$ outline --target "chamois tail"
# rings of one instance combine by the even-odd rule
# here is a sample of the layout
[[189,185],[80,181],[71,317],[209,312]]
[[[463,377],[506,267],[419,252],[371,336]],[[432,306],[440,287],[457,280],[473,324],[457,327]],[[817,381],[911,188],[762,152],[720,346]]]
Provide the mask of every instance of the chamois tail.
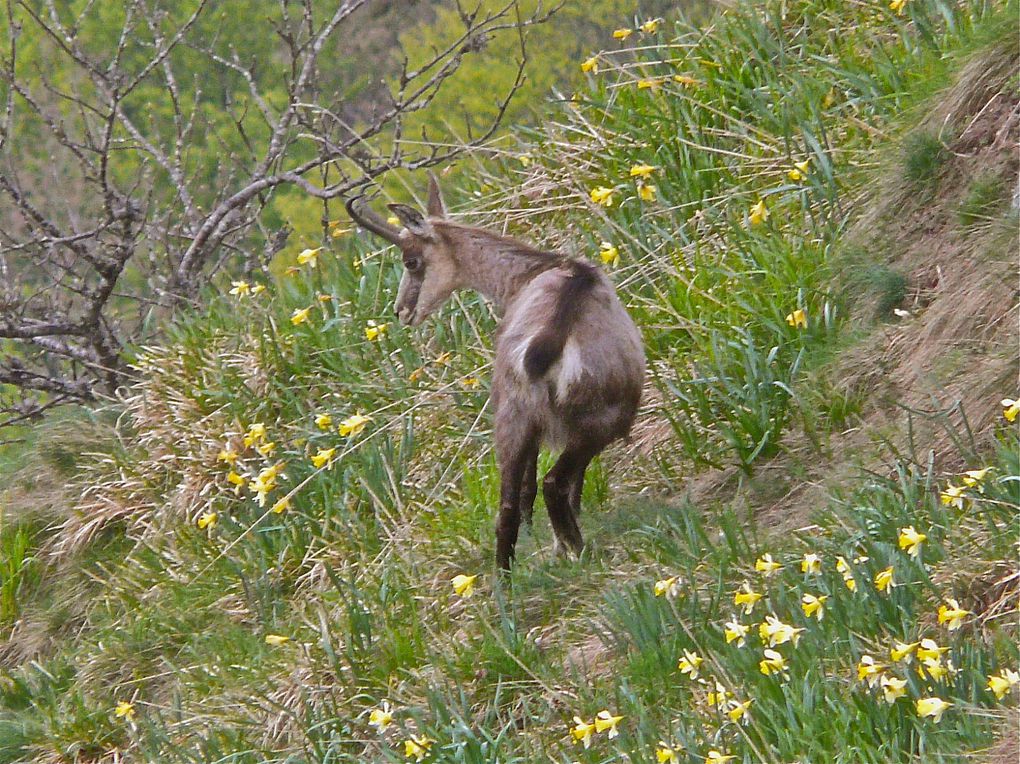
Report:
[[528,378],[533,381],[541,378],[560,357],[575,321],[580,314],[582,304],[597,281],[597,271],[591,264],[578,261],[571,261],[572,273],[567,278],[559,293],[553,314],[549,323],[533,337],[524,355],[523,366]]

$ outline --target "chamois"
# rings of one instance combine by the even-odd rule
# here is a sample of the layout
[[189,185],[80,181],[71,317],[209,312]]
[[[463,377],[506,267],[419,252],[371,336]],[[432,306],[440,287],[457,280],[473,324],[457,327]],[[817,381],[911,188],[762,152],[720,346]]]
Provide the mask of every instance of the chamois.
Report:
[[521,519],[530,524],[537,491],[537,457],[542,443],[563,451],[543,481],[543,492],[555,537],[555,549],[579,554],[584,546],[578,519],[585,470],[593,458],[614,440],[628,436],[640,401],[645,363],[640,334],[601,269],[586,261],[534,248],[511,238],[448,220],[436,177],[430,173],[426,216],[404,204],[388,205],[403,225],[400,229],[360,204],[360,196],[348,200],[346,206],[351,218],[365,229],[400,247],[404,268],[394,309],[401,322],[415,327],[442,305],[455,289],[472,288],[493,301],[502,319],[496,336],[491,398],[494,405],[495,444],[501,480],[499,513],[496,525],[496,563],[504,572],[511,567]]

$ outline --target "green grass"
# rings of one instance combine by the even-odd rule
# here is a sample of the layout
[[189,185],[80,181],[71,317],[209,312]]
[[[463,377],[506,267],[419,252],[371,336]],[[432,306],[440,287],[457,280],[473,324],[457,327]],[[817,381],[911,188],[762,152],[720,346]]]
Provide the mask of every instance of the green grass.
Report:
[[[747,762],[838,761],[845,762],[949,761],[988,744],[1005,711],[985,687],[988,674],[1018,664],[1008,589],[970,589],[1013,555],[1020,481],[1015,428],[1001,427],[999,452],[977,455],[959,435],[961,462],[995,469],[955,507],[942,504],[939,492],[962,476],[938,475],[922,454],[883,454],[880,474],[856,470],[798,531],[773,538],[738,504],[631,496],[643,488],[675,488],[703,466],[736,467],[746,488],[776,501],[833,448],[829,437],[859,423],[867,391],[843,388],[830,364],[847,342],[845,295],[831,284],[851,206],[911,93],[944,82],[954,54],[983,34],[985,7],[912,0],[904,14],[823,0],[741,7],[702,29],[682,22],[613,46],[573,103],[552,107],[544,130],[521,130],[521,145],[502,160],[480,163],[466,199],[538,242],[579,244],[592,255],[609,240],[623,255],[612,275],[644,333],[657,394],[650,415],[669,425],[655,452],[634,460],[611,453],[590,471],[581,523],[590,544],[579,561],[554,558],[541,504],[532,531],[524,533],[511,589],[491,575],[492,515],[498,491],[486,397],[494,318],[479,299],[465,294],[418,332],[395,325],[369,340],[367,322],[387,323],[399,271],[396,257],[367,239],[330,240],[317,266],[282,275],[296,252],[285,252],[263,294],[238,300],[220,283],[208,309],[179,320],[161,345],[136,351],[140,380],[118,408],[117,440],[97,436],[88,448],[46,443],[48,469],[82,488],[72,511],[0,529],[0,619],[7,629],[27,614],[65,629],[42,654],[0,673],[0,761],[86,761],[119,749],[127,760],[181,762],[406,761],[403,743],[413,735],[434,739],[428,762],[653,761],[660,740],[677,749],[679,761],[702,761],[712,748]],[[889,670],[909,680],[905,696],[891,705],[856,677],[863,654],[885,661],[891,641],[928,637],[947,647],[956,672],[931,682],[903,664]],[[788,678],[762,674],[758,624],[769,614],[804,630],[798,643],[775,646],[789,664]],[[587,750],[571,741],[574,715],[590,722],[603,709],[623,716],[617,738],[599,732]],[[737,700],[754,700],[743,724],[705,703],[717,680]],[[953,633],[937,623],[937,608],[950,596],[978,614]],[[261,506],[250,488],[234,491],[230,471],[250,482],[281,462],[277,483]],[[912,702],[931,693],[954,703],[940,723],[918,717]],[[652,164],[656,201],[641,201],[630,167]],[[898,547],[900,530],[911,525],[928,537],[917,560]],[[901,286],[890,271],[867,285],[891,306]],[[704,658],[698,682],[680,674],[676,663],[686,649]],[[479,574],[476,596],[456,597],[449,582],[458,573]],[[745,582],[763,597],[747,615],[736,608],[733,595]],[[367,714],[385,701],[394,708],[394,725],[380,734]],[[750,628],[745,647],[727,644],[722,627],[733,618]],[[801,605],[805,594],[828,596],[824,620],[806,617]],[[371,418],[363,430],[342,437],[340,422],[358,413]],[[766,579],[753,566],[766,551],[784,567]],[[874,576],[890,565],[899,586],[880,593]],[[655,581],[678,577],[676,597],[655,596]],[[616,190],[611,208],[590,201],[596,185]],[[822,557],[818,575],[800,572],[806,552]],[[851,564],[858,590],[848,590],[836,557]],[[785,459],[784,478],[775,481],[759,467]],[[522,183],[549,190],[532,200],[515,196]],[[66,541],[52,568],[41,544]],[[330,465],[315,468],[311,455],[335,447]],[[256,422],[267,429],[264,440],[242,442]],[[771,216],[755,224],[750,211],[761,200]],[[134,719],[114,716],[121,701],[133,703]],[[310,321],[294,326],[293,311],[310,307]],[[217,459],[223,449],[238,454],[233,467]],[[200,530],[196,521],[210,512],[217,523]],[[796,310],[806,313],[807,327],[790,324]],[[647,89],[638,80],[669,77]]]
[[1008,186],[998,174],[986,173],[973,179],[964,198],[961,202],[957,214],[958,219],[961,226],[967,227],[992,221],[1006,203],[1008,194]]
[[906,178],[913,186],[931,190],[936,182],[940,168],[944,166],[950,155],[942,138],[927,132],[921,131],[908,136],[904,144],[904,172]]

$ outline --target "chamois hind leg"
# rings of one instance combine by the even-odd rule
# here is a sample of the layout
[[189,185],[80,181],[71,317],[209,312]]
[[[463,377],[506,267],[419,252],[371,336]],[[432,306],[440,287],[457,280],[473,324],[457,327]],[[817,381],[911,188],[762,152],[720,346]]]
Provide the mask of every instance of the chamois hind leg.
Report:
[[[556,540],[557,549],[568,548],[579,555],[583,548],[583,540],[571,502],[575,480],[583,480],[583,472],[597,451],[589,447],[568,447],[543,479],[543,492]],[[580,469],[581,477],[577,476]]]
[[522,428],[519,420],[515,420],[505,412],[499,412],[496,422],[497,459],[500,471],[500,504],[496,527],[497,546],[496,551],[497,566],[504,571],[509,571],[514,556],[521,518],[522,489],[527,468],[534,460],[533,452],[537,452],[539,445],[537,434],[530,429]]
[[596,454],[592,454],[587,460],[580,461],[571,479],[569,498],[569,504],[575,518],[580,518],[581,502],[586,469]]
[[520,509],[522,520],[526,525],[531,526],[533,521],[534,502],[537,496],[537,461],[539,453],[539,448],[537,443],[530,449],[529,458],[526,464],[522,481],[520,501]]

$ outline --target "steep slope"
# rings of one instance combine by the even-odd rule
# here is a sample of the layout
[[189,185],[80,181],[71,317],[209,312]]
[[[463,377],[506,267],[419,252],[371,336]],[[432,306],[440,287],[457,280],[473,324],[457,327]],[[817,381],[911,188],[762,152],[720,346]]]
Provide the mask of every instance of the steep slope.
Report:
[[[715,761],[953,761],[988,749],[1015,704],[1018,505],[1017,426],[1004,419],[998,400],[1016,396],[1016,211],[1010,207],[1017,135],[1012,4],[992,9],[914,0],[897,9],[807,0],[740,7],[708,27],[652,25],[586,61],[588,87],[498,164],[481,164],[467,195],[479,216],[548,244],[599,252],[644,329],[653,371],[641,433],[592,470],[582,521],[592,545],[580,561],[554,559],[542,519],[525,540],[511,591],[491,576],[491,517],[499,481],[489,449],[485,385],[493,320],[485,305],[465,295],[418,335],[387,322],[397,270],[390,253],[348,236],[258,295],[223,292],[207,311],[180,321],[166,344],[139,353],[140,383],[107,415],[55,425],[38,450],[68,487],[37,507],[49,481],[34,463],[3,497],[1,616],[10,630],[0,679],[0,761],[379,761],[532,762]],[[450,585],[456,574],[478,575],[473,598]],[[935,90],[950,78],[957,84],[920,105],[914,89]],[[934,389],[948,414],[925,404]]]

